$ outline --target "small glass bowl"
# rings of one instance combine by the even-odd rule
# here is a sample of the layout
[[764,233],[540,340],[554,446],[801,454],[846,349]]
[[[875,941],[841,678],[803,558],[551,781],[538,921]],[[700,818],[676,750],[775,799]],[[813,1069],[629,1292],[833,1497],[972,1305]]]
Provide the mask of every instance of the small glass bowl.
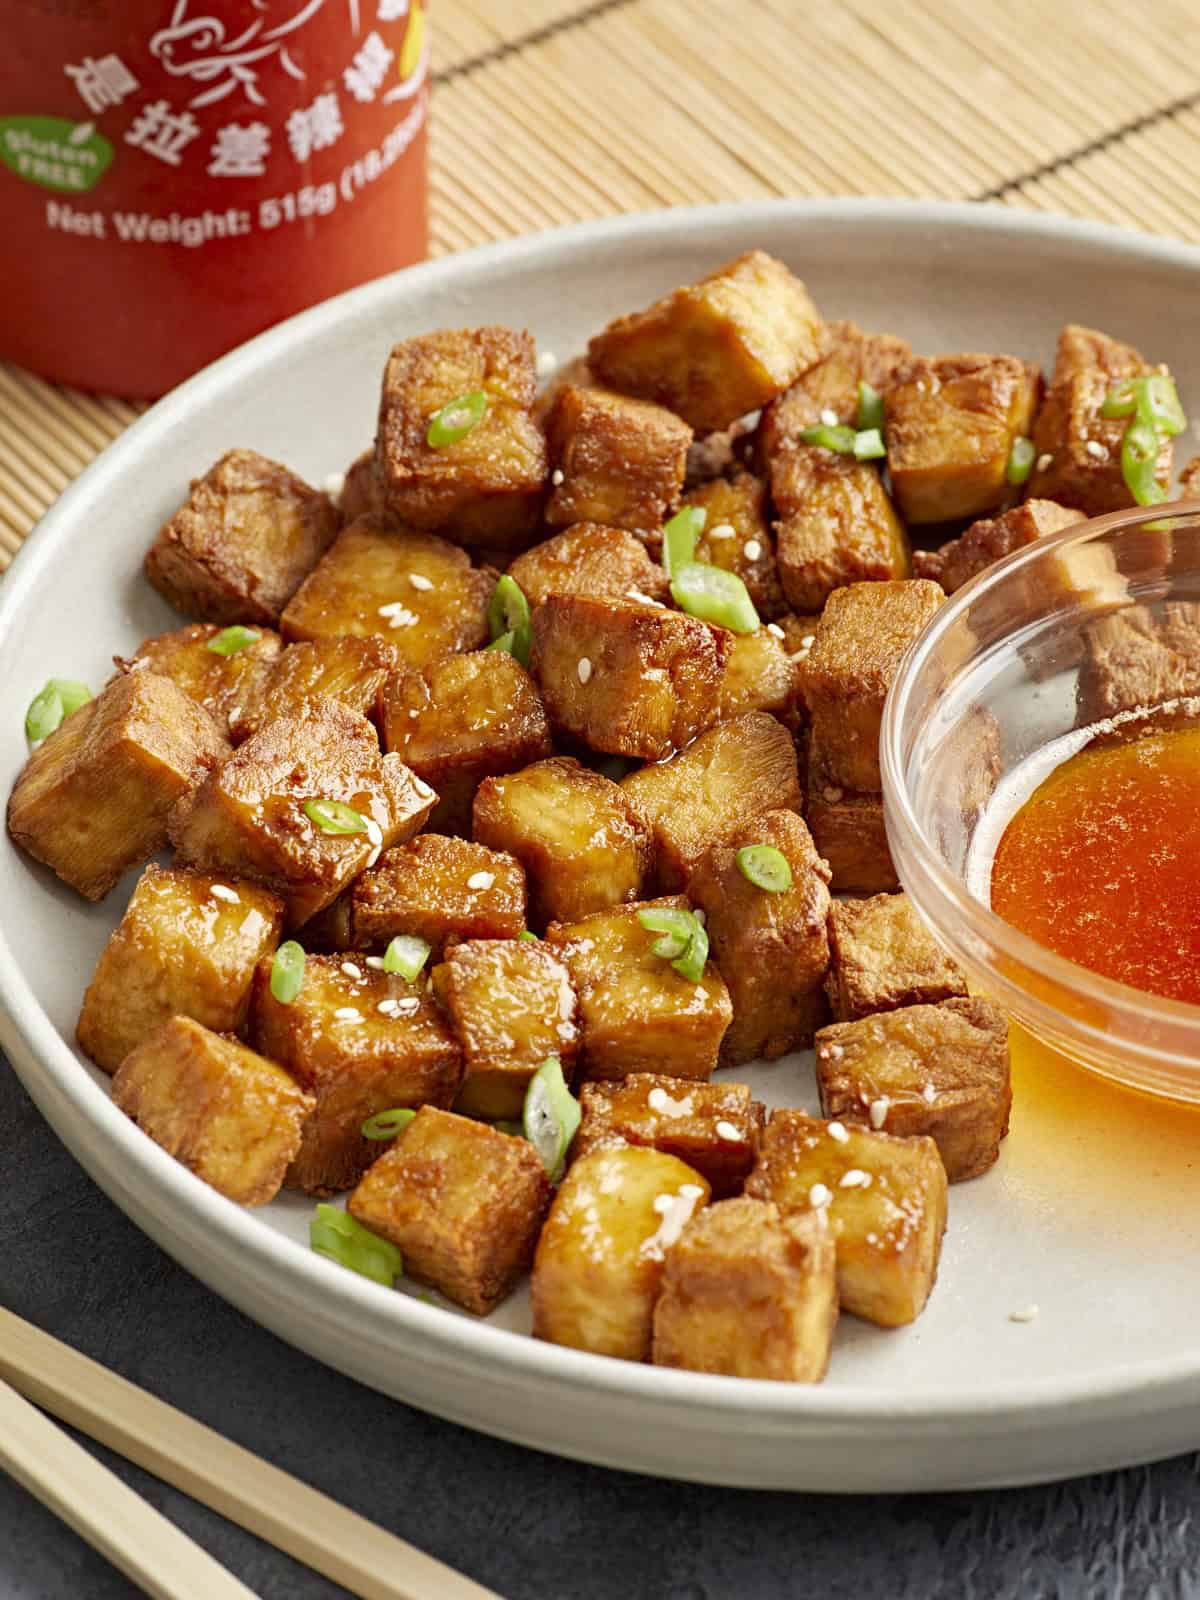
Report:
[[[914,905],[980,989],[1036,1037],[1096,1073],[1143,1092],[1200,1103],[1200,1006],[1157,997],[1100,976],[1052,952],[994,914],[987,903],[990,859],[1003,826],[1037,779],[1037,758],[1042,753],[1041,777],[1087,738],[1080,730],[1138,705],[1126,645],[1154,622],[1196,632],[1196,659],[1200,662],[1200,500],[1113,513],[1034,541],[969,582],[941,607],[903,661],[885,706],[881,750],[886,827],[897,872]],[[1200,669],[1183,691],[1200,695]]]

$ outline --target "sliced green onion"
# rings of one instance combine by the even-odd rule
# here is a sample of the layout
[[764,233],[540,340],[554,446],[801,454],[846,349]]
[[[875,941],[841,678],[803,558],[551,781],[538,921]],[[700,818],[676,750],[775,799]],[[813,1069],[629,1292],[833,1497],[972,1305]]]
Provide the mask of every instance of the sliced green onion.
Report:
[[648,931],[678,937],[684,944],[690,939],[696,919],[689,911],[680,908],[666,907],[648,907],[638,911],[639,924]]
[[508,631],[495,639],[484,648],[489,651],[494,650],[504,651],[515,657],[516,653],[515,647],[516,635],[514,631]]
[[524,1138],[525,1134],[524,1124],[508,1120],[499,1120],[493,1124],[496,1130],[511,1137]]
[[1167,437],[1174,437],[1185,430],[1187,421],[1180,402],[1174,381],[1168,374],[1157,373],[1138,381],[1142,386],[1142,403],[1139,407],[1139,415],[1144,416],[1155,423],[1159,432]]
[[822,447],[840,454],[852,454],[854,450],[856,434],[854,429],[846,425],[835,425],[819,424],[800,431],[800,439],[805,443]]
[[672,596],[681,610],[739,634],[750,634],[759,630],[760,620],[744,583],[735,573],[697,562],[687,562],[673,571],[670,587]]
[[488,618],[491,637],[497,648],[503,648],[523,665],[528,668],[532,644],[532,632],[529,604],[521,588],[511,576],[503,575],[498,579],[489,604]]
[[1156,477],[1157,459],[1160,446],[1160,436],[1153,423],[1138,414],[1126,427],[1121,450],[1121,464],[1124,480],[1137,504],[1142,505],[1157,503],[1166,499],[1166,494]]
[[523,1132],[540,1157],[552,1182],[558,1182],[562,1175],[567,1151],[581,1120],[580,1105],[567,1088],[559,1058],[551,1056],[541,1064],[529,1082],[523,1107]]
[[482,389],[460,394],[438,410],[430,419],[426,435],[426,442],[431,448],[441,449],[457,443],[474,429],[485,416],[488,406],[488,393]]
[[858,387],[858,403],[856,419],[856,425],[859,432],[882,431],[884,424],[884,399],[880,392],[865,380],[860,380]]
[[305,951],[297,941],[290,940],[279,946],[272,963],[270,982],[270,990],[273,997],[279,1004],[291,1004],[297,999],[303,985],[306,960]]
[[361,1129],[362,1136],[371,1141],[384,1141],[394,1139],[415,1117],[416,1111],[409,1108],[394,1108],[379,1112],[363,1122]]
[[686,506],[674,515],[663,527],[662,565],[669,576],[685,564],[693,561],[696,545],[706,525],[707,511],[702,507]]
[[1110,420],[1132,416],[1138,406],[1138,394],[1133,380],[1127,379],[1120,383],[1110,390],[1100,409],[1100,417]]
[[519,941],[529,941],[538,942],[538,936],[529,930],[522,930],[517,937]]
[[777,893],[791,889],[793,882],[792,869],[785,855],[774,846],[758,844],[741,847],[736,854],[736,864],[741,873],[751,884],[768,892]]
[[654,955],[671,962],[675,970],[690,981],[699,982],[702,977],[709,950],[709,941],[705,928],[694,913],[679,908],[649,907],[638,912],[639,923],[649,931],[662,935],[650,949]]
[[33,743],[41,742],[57,729],[67,716],[92,699],[91,691],[87,686],[75,680],[50,679],[28,706],[25,721],[26,738]]
[[303,812],[324,834],[347,835],[367,832],[367,824],[364,818],[350,806],[338,801],[326,799],[304,801]]
[[319,1204],[310,1223],[310,1246],[313,1251],[390,1289],[403,1271],[402,1255],[396,1246],[365,1228],[346,1212],[329,1204]]
[[1020,485],[1027,481],[1032,471],[1036,455],[1035,447],[1031,439],[1025,436],[1018,436],[1012,441],[1006,468],[1006,477],[1009,484]]
[[233,625],[224,629],[209,640],[206,646],[207,650],[223,656],[231,656],[241,652],[260,639],[261,635],[259,631],[243,625]]
[[87,685],[77,680],[55,678],[50,680],[49,686],[57,692],[62,702],[65,715],[69,716],[93,698],[92,692]]
[[695,925],[692,937],[685,951],[676,959],[672,961],[673,969],[688,981],[699,984],[702,980],[709,952],[709,940],[706,928],[695,918]]
[[390,941],[383,959],[383,970],[388,973],[397,974],[410,981],[415,980],[427,961],[431,951],[430,944],[417,936],[407,935],[397,935]]
[[857,432],[852,450],[856,460],[862,461],[880,459],[886,456],[886,447],[881,433],[878,427]]

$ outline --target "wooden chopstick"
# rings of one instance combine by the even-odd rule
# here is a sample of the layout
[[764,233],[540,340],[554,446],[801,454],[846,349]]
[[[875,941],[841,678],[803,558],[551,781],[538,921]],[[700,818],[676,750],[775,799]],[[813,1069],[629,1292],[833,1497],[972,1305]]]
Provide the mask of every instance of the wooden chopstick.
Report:
[[[0,1307],[0,1375],[33,1402],[366,1600],[502,1600],[499,1596],[244,1449]],[[225,1591],[193,1585],[190,1595],[221,1596]]]
[[7,1384],[0,1381],[0,1465],[155,1600],[193,1600],[200,1594],[207,1600],[254,1600],[254,1593]]

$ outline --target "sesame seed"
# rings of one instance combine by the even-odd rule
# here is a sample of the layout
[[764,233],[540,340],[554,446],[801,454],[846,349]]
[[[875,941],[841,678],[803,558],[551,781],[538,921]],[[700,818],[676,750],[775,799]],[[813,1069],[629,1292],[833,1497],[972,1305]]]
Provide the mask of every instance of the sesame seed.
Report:
[[837,413],[832,408],[826,407],[820,412],[820,420],[822,424],[829,427],[836,426],[839,424],[839,418]]
[[361,1014],[355,1007],[343,1007],[335,1010],[334,1014],[335,1020],[347,1022],[356,1022],[362,1020]]
[[1106,456],[1105,446],[1096,440],[1088,440],[1085,447],[1088,454],[1094,458],[1101,459]]
[[743,547],[743,553],[746,559],[753,562],[758,560],[762,554],[762,547],[761,542],[755,539],[747,540]]
[[398,1001],[395,999],[385,999],[377,1004],[376,1008],[378,1012],[386,1016],[393,1016],[397,1013]]
[[1047,452],[1038,457],[1036,467],[1038,472],[1046,472],[1052,466],[1054,458],[1052,453]]
[[809,1204],[815,1209],[819,1209],[829,1205],[833,1197],[832,1192],[825,1184],[817,1182],[811,1186],[808,1193]]
[[561,468],[555,468],[551,475],[551,482],[555,487],[560,486],[564,481],[564,474]]
[[703,908],[697,907],[692,913],[695,919],[701,926],[705,925],[707,919],[707,915]]
[[363,974],[360,968],[352,962],[346,961],[341,964],[340,969],[341,973],[354,980],[358,981],[362,979]]
[[240,904],[240,897],[236,891],[224,884],[215,884],[210,887],[210,892],[213,897],[231,904]]
[[368,956],[365,963],[368,968],[379,971],[384,970],[384,958],[376,956]]
[[556,370],[559,364],[556,354],[551,351],[541,351],[536,358],[536,371],[538,376],[544,377]]
[[843,796],[842,788],[827,786],[822,791],[824,799],[830,803],[836,803],[842,800]]
[[934,1084],[931,1082],[925,1084],[922,1091],[922,1097],[927,1104],[932,1104],[936,1097],[936,1089]]
[[689,1114],[694,1109],[691,1094],[677,1100],[672,1097],[660,1086],[655,1086],[647,1096],[647,1107],[663,1115],[680,1116]]
[[710,538],[726,539],[736,537],[737,531],[733,525],[728,523],[719,523],[707,531]]
[[467,880],[467,887],[474,890],[486,890],[492,887],[495,881],[495,875],[488,871],[480,871],[471,875]]
[[394,629],[415,625],[419,620],[418,616],[406,608],[402,602],[396,601],[378,608],[378,614],[387,620],[390,628]]
[[804,647],[790,655],[789,659],[795,662],[802,662],[808,659],[810,652],[810,647]]
[[[231,727],[238,722],[241,716],[241,709],[240,705],[230,709],[228,716],[228,722]],[[134,662],[134,666],[144,665],[144,661]]]
[[366,869],[373,867],[378,860],[383,848],[383,834],[379,823],[370,817],[365,817],[364,820],[367,837],[372,847],[365,865]]
[[849,1138],[849,1134],[843,1124],[839,1121],[833,1121],[829,1123],[827,1131],[829,1135],[835,1142],[844,1143],[848,1142]]
[[786,638],[785,630],[777,623],[771,622],[766,625],[767,631],[777,638],[782,640]]
[[869,1187],[872,1181],[871,1175],[861,1169],[851,1168],[844,1173],[839,1182],[839,1187],[851,1188],[856,1187]]
[[327,475],[323,480],[322,487],[325,493],[332,498],[336,499],[340,497],[345,487],[345,474],[341,472],[334,472]]
[[434,587],[433,581],[424,575],[419,573],[409,573],[409,582],[414,588],[420,591],[431,591]]
[[592,676],[593,668],[591,660],[586,657],[581,657],[577,663],[577,676],[580,683],[586,685]]
[[1024,1324],[1033,1322],[1039,1314],[1039,1308],[1037,1304],[1031,1304],[1025,1307],[1015,1310],[1009,1314],[1009,1321]]
[[736,1142],[740,1140],[741,1136],[737,1128],[728,1120],[722,1119],[716,1123],[715,1131],[718,1138],[725,1141]]
[[869,1104],[869,1117],[872,1128],[877,1130],[882,1129],[886,1121],[890,1104],[889,1097],[881,1096]]
[[638,588],[634,587],[626,591],[626,597],[640,603],[663,608],[663,603],[646,594]]
[[844,1054],[844,1047],[836,1043],[823,1047],[821,1054],[825,1058],[836,1060],[841,1059]]

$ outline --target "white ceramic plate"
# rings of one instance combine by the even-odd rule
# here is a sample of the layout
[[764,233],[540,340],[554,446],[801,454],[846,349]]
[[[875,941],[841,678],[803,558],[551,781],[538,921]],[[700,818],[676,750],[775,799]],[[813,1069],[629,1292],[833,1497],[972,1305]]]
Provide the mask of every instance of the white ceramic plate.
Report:
[[[1019,1090],[1011,1137],[994,1172],[954,1191],[940,1279],[926,1313],[912,1328],[889,1333],[843,1318],[827,1383],[815,1389],[698,1376],[583,1355],[530,1340],[522,1296],[486,1324],[403,1292],[388,1292],[309,1253],[303,1243],[310,1205],[287,1197],[261,1212],[244,1212],[208,1189],[139,1133],[111,1104],[101,1078],[70,1047],[80,996],[130,886],[91,909],[4,843],[0,848],[0,1040],[42,1111],[88,1172],[139,1225],[190,1270],[261,1323],[323,1361],[409,1403],[503,1437],[607,1465],[734,1485],[843,1491],[962,1487],[1034,1481],[1145,1460],[1200,1445],[1200,1134],[1166,1114],[1111,1123],[1112,1097],[1083,1083],[1068,1095]],[[531,327],[543,348],[566,358],[600,324],[754,244],[780,255],[807,280],[823,311],[907,335],[920,350],[1000,349],[1049,360],[1057,328],[1068,317],[1108,329],[1173,364],[1184,399],[1200,412],[1200,251],[1114,230],[1000,209],[861,201],[725,207],[614,220],[484,249],[385,279],[297,318],[231,355],[166,399],[119,440],[62,496],[0,587],[0,786],[6,791],[24,758],[23,707],[50,674],[103,682],[113,653],[177,622],[139,577],[141,554],[193,475],[234,444],[284,459],[313,481],[345,466],[372,436],[379,375],[391,341],[429,328],[495,321]],[[813,1103],[809,1060],[799,1058],[744,1074],[771,1103]],[[1016,1324],[1009,1314],[1034,1303],[1037,1320]]]

